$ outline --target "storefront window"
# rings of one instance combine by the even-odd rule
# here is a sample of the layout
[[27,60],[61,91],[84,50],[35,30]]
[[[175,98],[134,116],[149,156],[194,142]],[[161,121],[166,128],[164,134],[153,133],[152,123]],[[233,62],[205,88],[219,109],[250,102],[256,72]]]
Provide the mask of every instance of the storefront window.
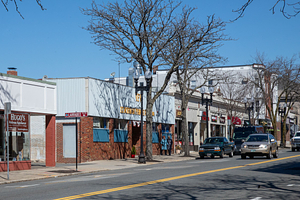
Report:
[[115,123],[115,129],[124,130],[128,130],[127,124],[127,120],[122,120],[116,119],[114,125]]
[[109,126],[109,120],[105,118],[95,117],[93,119],[93,128],[108,128]]
[[[9,146],[9,160],[12,161],[17,161],[30,160],[30,136],[29,132],[10,132],[8,133],[9,139],[8,138]],[[1,126],[0,135],[0,157],[1,161],[5,161],[7,157],[5,150],[6,142],[5,144],[6,138],[6,132],[3,132],[4,129],[3,124],[4,124],[2,118],[0,121]]]
[[[14,161],[30,160],[30,141],[29,132],[9,132],[9,160]],[[0,137],[1,137],[0,155],[1,161],[2,161],[6,160],[7,156],[8,155],[4,155],[5,151],[5,138],[6,134],[1,131]]]

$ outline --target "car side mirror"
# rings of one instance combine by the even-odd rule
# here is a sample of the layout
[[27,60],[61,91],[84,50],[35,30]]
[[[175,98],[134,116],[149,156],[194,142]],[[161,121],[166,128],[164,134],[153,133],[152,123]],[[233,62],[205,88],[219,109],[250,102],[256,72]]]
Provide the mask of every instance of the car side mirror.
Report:
[[276,139],[271,139],[271,142],[274,142],[275,140]]

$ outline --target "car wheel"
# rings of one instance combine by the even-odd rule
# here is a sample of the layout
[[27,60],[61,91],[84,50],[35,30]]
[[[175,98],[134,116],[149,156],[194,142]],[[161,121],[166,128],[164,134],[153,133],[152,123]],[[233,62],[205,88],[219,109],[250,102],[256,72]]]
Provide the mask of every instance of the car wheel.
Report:
[[275,154],[273,156],[274,158],[278,158],[278,149],[276,149]]
[[224,156],[224,151],[222,149],[221,152],[220,158],[223,158]]
[[201,154],[200,159],[204,159],[204,156],[202,155]]
[[295,150],[295,148],[292,148],[293,153]]
[[246,155],[243,155],[242,153],[241,158],[242,159],[246,159]]
[[212,160],[214,157],[214,155],[211,155]]
[[272,150],[270,148],[268,155],[267,154],[267,159],[271,159],[272,154]]
[[233,150],[232,150],[229,155],[229,157],[233,157],[234,153],[233,155]]
[[252,159],[255,157],[252,155],[249,156],[251,160]]

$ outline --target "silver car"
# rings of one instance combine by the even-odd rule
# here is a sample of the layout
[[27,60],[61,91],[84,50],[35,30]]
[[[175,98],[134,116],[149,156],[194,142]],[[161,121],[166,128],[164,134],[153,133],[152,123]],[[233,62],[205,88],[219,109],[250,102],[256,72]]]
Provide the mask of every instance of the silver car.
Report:
[[273,135],[271,134],[250,134],[241,146],[241,158],[244,159],[248,156],[251,158],[255,156],[266,156],[270,160],[273,154],[274,159],[278,157],[278,147],[277,142]]

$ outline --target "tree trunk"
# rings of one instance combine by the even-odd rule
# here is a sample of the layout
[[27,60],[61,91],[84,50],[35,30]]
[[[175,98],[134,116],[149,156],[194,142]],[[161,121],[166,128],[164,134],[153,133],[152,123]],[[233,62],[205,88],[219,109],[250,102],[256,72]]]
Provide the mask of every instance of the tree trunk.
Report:
[[185,94],[183,91],[181,94],[182,101],[181,99],[181,104],[182,116],[181,114],[182,121],[182,125],[181,129],[184,141],[184,152],[185,152],[184,156],[189,156],[189,142],[188,127],[186,113],[187,103],[188,99],[187,99]]
[[181,114],[182,120],[182,133],[184,141],[184,152],[185,152],[184,156],[188,156],[190,155],[189,152],[189,142],[187,122],[186,115],[186,108],[182,108],[182,116]]
[[282,122],[283,126],[283,130],[282,135],[283,133],[282,140],[283,141],[281,141],[283,145],[283,147],[286,147],[286,117],[283,118],[284,121]]

